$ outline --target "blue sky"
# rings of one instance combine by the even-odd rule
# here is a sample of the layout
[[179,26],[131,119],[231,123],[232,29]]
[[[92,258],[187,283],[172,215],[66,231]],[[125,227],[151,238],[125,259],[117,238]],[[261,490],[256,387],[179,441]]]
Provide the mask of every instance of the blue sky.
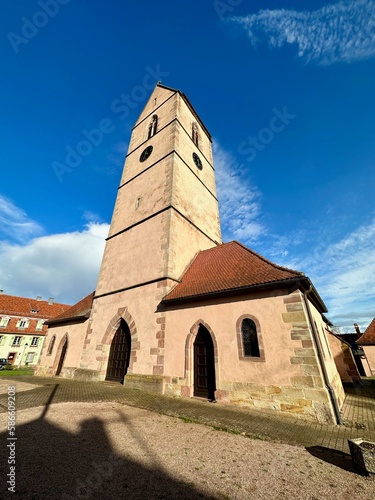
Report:
[[[374,207],[375,119],[375,2],[371,0],[352,0],[336,2],[245,0],[158,2],[143,0],[137,2],[73,0],[3,0],[0,22],[1,89],[0,286],[7,294],[50,297],[72,304],[94,289],[131,130],[150,93],[142,90],[145,79],[153,85],[158,81],[185,92],[213,136],[218,189],[224,241],[237,239],[277,263],[305,272],[313,281],[328,307],[331,321],[350,332],[354,321],[365,327],[375,315],[375,211]],[[62,173],[56,165],[65,163],[66,155],[104,122],[107,129],[89,151],[84,151],[74,167]],[[126,112],[116,112],[116,100],[123,94],[135,96]]]

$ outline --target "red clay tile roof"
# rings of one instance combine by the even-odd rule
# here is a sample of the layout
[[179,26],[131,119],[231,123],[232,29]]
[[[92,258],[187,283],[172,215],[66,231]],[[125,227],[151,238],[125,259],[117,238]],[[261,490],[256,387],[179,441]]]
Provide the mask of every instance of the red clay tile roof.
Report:
[[40,319],[47,319],[52,318],[66,311],[70,306],[65,304],[55,303],[49,304],[48,301],[39,300],[28,298],[13,296],[0,293],[0,316],[15,316],[24,317],[29,319],[33,318]]
[[375,345],[375,318],[374,318],[369,325],[362,336],[358,339],[357,344],[364,345]]
[[255,286],[286,281],[291,279],[306,278],[303,273],[276,265],[238,242],[233,241],[198,253],[182,278],[181,282],[164,298],[162,302],[170,302],[204,295],[249,288]]
[[[19,319],[20,318],[11,317],[6,327],[0,327],[0,335],[5,334],[25,335],[44,336],[47,332],[47,326],[45,322],[41,330],[36,329],[38,323],[38,319],[31,319],[29,325],[25,328],[16,327]],[[1,312],[0,317],[2,317]]]
[[59,323],[64,323],[70,321],[87,319],[90,315],[91,311],[94,294],[94,291],[77,303],[69,308],[68,310],[58,316],[47,322],[48,325],[51,325]]

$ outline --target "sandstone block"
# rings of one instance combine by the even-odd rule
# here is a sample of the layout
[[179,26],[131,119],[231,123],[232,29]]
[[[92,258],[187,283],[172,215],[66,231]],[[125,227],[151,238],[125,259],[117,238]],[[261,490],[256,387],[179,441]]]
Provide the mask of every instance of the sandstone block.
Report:
[[282,313],[282,317],[284,322],[287,323],[301,322],[305,321],[305,313],[302,311],[298,312],[292,312]]
[[301,347],[303,348],[295,348],[294,351],[297,356],[315,356],[315,353],[313,348],[305,348]]
[[293,386],[298,387],[314,387],[314,381],[312,376],[295,376],[291,378],[291,382]]
[[311,364],[309,365],[305,365],[301,366],[301,371],[302,369],[303,374],[307,375],[318,376],[320,375],[319,367],[316,364],[315,366]]
[[292,356],[290,359],[291,363],[294,364],[298,364],[302,365],[304,360],[304,358],[302,357],[296,356]]
[[277,386],[269,386],[265,388],[266,392],[266,394],[277,394],[281,393],[281,387]]
[[302,406],[289,404],[283,404],[283,402],[280,406],[281,411],[291,413],[304,413],[304,409]]
[[303,310],[303,306],[301,302],[297,302],[293,303],[288,303],[286,307],[288,312],[304,311]]
[[324,390],[316,389],[305,389],[303,390],[305,398],[306,399],[311,400],[315,402],[327,403],[329,399],[328,393]]

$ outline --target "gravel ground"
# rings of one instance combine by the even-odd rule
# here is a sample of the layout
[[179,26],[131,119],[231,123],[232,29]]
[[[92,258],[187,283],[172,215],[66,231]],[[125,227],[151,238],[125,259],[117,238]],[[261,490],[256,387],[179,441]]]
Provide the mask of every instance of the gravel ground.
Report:
[[[2,431],[2,457],[0,463],[2,482],[0,498],[15,498],[35,500],[62,499],[200,499],[276,499],[283,498],[319,500],[327,498],[345,500],[359,499],[372,500],[375,496],[375,481],[373,477],[364,477],[353,471],[351,459],[340,452],[327,454],[322,450],[307,450],[303,448],[251,439],[152,412],[115,403],[61,403],[52,405],[48,408],[40,407],[17,412],[16,447],[16,495],[6,492],[5,479],[9,469],[7,463],[6,432]],[[0,414],[1,429],[6,429],[6,414]]]

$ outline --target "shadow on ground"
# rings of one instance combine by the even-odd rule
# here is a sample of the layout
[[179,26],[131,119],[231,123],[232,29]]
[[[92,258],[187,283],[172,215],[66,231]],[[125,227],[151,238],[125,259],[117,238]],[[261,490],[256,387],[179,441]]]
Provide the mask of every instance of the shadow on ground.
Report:
[[321,446],[312,446],[305,448],[310,454],[319,459],[336,466],[342,469],[359,475],[363,475],[355,466],[350,455],[341,451],[336,450],[329,448]]
[[355,395],[359,397],[369,398],[371,399],[375,399],[375,380],[368,378],[362,377],[360,383],[356,384],[350,383],[352,384],[346,383],[343,384],[345,391],[345,393]]
[[[89,418],[82,423],[80,430],[76,433],[68,432],[48,422],[45,418],[57,388],[51,386],[50,398],[40,417],[29,423],[17,426],[16,431],[16,497],[21,499],[36,500],[60,499],[65,500],[87,500],[92,498],[111,499],[121,498],[142,499],[213,499],[190,484],[177,481],[161,468],[144,440],[135,430],[127,419],[123,418],[123,423],[137,440],[139,445],[151,466],[146,466],[117,454],[112,447],[105,430],[103,421],[98,418]],[[2,485],[6,483],[6,476],[10,469],[5,457],[0,462]],[[7,432],[1,433],[2,449],[7,450],[6,445],[10,443]],[[11,493],[6,494],[8,483],[0,494],[0,498],[11,498]]]

